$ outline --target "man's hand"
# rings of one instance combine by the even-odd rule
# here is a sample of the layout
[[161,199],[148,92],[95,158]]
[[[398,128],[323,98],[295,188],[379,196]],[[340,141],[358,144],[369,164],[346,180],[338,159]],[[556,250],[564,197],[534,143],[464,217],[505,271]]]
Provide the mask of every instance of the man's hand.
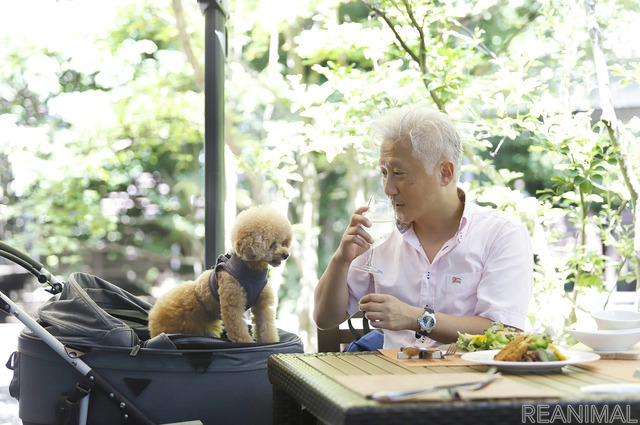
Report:
[[349,300],[349,294],[347,284],[347,279],[350,265],[354,259],[368,250],[373,240],[365,230],[372,225],[362,214],[369,209],[365,206],[357,209],[352,216],[348,227],[342,237],[339,247],[332,257],[325,271],[319,280],[314,292],[314,299],[315,303],[313,316],[317,326],[322,329],[329,329],[337,326],[348,318],[347,312]]
[[356,258],[368,250],[373,240],[370,235],[366,232],[365,228],[372,226],[370,222],[365,216],[361,215],[369,209],[367,206],[356,209],[352,216],[349,224],[342,237],[339,247],[333,257],[340,260],[344,263],[349,264]]
[[366,295],[360,299],[359,305],[361,311],[363,311],[373,327],[382,329],[395,330],[407,330],[418,331],[418,326],[417,319],[424,311],[424,309],[407,304],[390,295],[373,293]]

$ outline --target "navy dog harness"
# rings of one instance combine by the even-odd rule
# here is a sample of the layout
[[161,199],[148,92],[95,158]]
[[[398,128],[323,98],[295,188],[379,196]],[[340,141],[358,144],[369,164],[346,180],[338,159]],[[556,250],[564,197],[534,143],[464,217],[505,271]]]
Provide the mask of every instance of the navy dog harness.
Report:
[[209,278],[208,284],[211,292],[216,300],[219,302],[218,283],[217,273],[221,270],[226,271],[238,281],[245,291],[247,295],[247,303],[245,309],[248,309],[255,305],[260,294],[268,282],[267,274],[269,270],[260,271],[253,269],[248,266],[239,258],[234,254],[227,254],[218,256],[214,269]]

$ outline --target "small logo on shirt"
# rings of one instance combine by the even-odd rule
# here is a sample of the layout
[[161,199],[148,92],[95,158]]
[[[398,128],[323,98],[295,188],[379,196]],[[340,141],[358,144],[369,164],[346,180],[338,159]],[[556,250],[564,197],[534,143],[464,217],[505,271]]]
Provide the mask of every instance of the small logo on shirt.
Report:
[[459,277],[453,276],[452,279],[452,283],[455,284],[461,284],[462,282],[461,278]]

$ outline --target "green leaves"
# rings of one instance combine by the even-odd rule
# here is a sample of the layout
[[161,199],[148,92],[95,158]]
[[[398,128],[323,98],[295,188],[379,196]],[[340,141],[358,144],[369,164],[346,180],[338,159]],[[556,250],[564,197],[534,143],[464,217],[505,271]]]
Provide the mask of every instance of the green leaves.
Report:
[[[631,197],[619,172],[619,160],[627,159],[639,171],[640,153],[637,143],[630,143],[630,158],[624,158],[608,141],[606,128],[599,124],[589,96],[595,81],[582,5],[580,1],[501,3],[494,2],[364,1],[359,3],[312,0],[287,3],[286,10],[274,10],[273,2],[249,0],[229,4],[225,126],[227,169],[238,182],[227,191],[232,209],[263,202],[288,205],[294,222],[310,210],[322,229],[299,228],[307,246],[316,246],[321,263],[311,275],[319,274],[336,247],[355,204],[377,181],[377,144],[369,136],[369,122],[388,107],[424,101],[447,112],[456,123],[466,143],[463,187],[471,198],[519,216],[531,232],[537,257],[535,290],[537,326],[559,326],[574,306],[579,310],[582,296],[605,289],[605,269],[627,280],[633,251],[633,229],[627,221]],[[174,17],[166,2],[148,1],[126,3],[100,32],[85,28],[81,36],[39,36],[35,22],[5,18],[0,68],[0,231],[19,246],[35,245],[35,251],[55,257],[62,268],[66,257],[82,263],[80,254],[109,253],[108,257],[131,268],[148,260],[135,279],[153,282],[167,269],[192,274],[203,257],[203,182],[202,162],[204,98],[192,64],[188,65]],[[640,13],[633,1],[621,8],[606,0],[604,21],[612,73],[621,87],[640,80],[640,66],[627,41]],[[197,61],[203,61],[203,18],[195,2],[183,2],[185,30]],[[624,122],[630,141],[639,138],[640,119]],[[296,275],[283,285],[285,293],[296,293],[299,283]],[[604,249],[615,249],[621,258],[614,260],[600,255]],[[575,291],[565,297],[564,282],[575,282]],[[570,304],[550,310],[559,297]],[[586,245],[598,239],[598,249]]]

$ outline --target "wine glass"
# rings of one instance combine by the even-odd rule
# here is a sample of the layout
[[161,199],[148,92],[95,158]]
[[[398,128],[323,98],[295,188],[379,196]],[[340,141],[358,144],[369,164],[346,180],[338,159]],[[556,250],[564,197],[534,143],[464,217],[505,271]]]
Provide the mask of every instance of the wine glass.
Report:
[[371,254],[365,265],[353,265],[354,268],[372,273],[383,273],[371,265],[373,254],[373,249],[387,239],[392,233],[396,225],[395,209],[393,204],[389,198],[381,197],[371,196],[367,204],[369,208],[363,215],[368,218],[372,225],[364,230],[373,238],[374,242],[370,244]]

